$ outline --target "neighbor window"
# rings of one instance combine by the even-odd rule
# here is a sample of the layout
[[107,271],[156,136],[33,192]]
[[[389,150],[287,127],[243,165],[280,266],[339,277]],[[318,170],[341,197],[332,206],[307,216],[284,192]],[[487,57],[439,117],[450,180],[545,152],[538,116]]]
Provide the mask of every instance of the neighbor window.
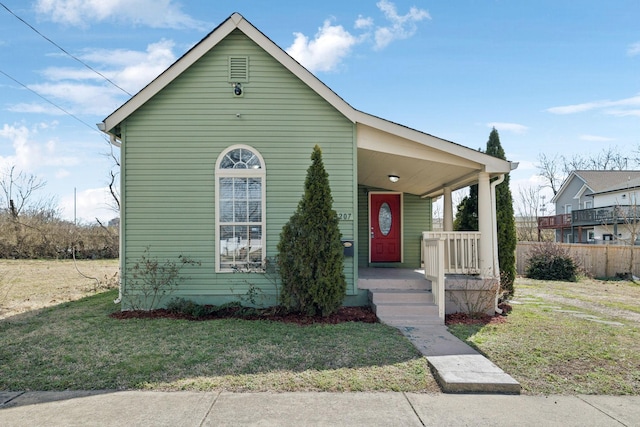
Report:
[[216,207],[217,255],[216,272],[253,270],[261,268],[264,258],[265,202],[265,167],[263,159],[257,151],[249,146],[237,145],[229,148],[219,156],[216,166]]

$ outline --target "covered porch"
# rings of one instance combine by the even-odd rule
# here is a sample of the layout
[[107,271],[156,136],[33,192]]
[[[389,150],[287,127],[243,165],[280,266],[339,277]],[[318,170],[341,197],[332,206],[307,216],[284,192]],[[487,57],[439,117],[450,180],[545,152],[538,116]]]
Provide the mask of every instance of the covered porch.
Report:
[[388,324],[397,326],[409,323],[425,325],[444,324],[445,315],[456,312],[485,312],[492,315],[496,309],[499,285],[499,278],[497,274],[480,274],[480,232],[423,232],[421,247],[421,267],[417,269],[364,267],[358,269],[358,288],[367,290],[370,302],[379,318]]
[[[367,115],[357,122],[358,185],[412,195],[434,202],[442,197],[442,215],[443,231],[435,232],[430,229],[423,229],[420,236],[411,236],[402,243],[403,250],[419,241],[420,261],[412,268],[403,262],[400,271],[393,271],[393,264],[376,264],[371,256],[368,263],[358,263],[358,288],[369,290],[374,307],[380,307],[378,293],[390,302],[381,304],[400,304],[400,300],[408,301],[398,310],[407,313],[415,308],[416,314],[423,313],[423,317],[434,315],[438,322],[444,323],[445,313],[455,311],[490,311],[495,310],[499,285],[495,188],[516,165],[443,139]],[[478,232],[453,232],[454,210],[452,192],[474,184],[478,184]],[[372,240],[374,235],[374,220],[368,220]],[[423,308],[412,307],[412,300],[419,299]],[[429,297],[415,295],[417,290],[430,293]],[[411,295],[400,297],[401,289],[409,291]],[[372,246],[371,241],[359,243]]]

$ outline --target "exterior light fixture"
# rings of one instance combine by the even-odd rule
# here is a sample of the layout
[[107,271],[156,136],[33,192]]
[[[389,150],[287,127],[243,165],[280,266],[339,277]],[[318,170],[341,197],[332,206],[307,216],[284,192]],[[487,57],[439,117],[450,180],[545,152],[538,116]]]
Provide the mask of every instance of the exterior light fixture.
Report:
[[237,98],[238,97],[242,96],[243,92],[242,86],[241,83],[235,83],[231,86],[233,86],[234,94]]
[[399,182],[397,181],[400,179],[399,176],[395,175],[388,175],[389,180],[393,183]]

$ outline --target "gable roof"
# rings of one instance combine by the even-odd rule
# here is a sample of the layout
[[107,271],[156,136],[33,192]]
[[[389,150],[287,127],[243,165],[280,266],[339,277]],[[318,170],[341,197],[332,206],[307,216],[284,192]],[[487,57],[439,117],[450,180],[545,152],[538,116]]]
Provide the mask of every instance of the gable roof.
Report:
[[622,190],[629,188],[633,188],[640,187],[640,171],[631,171],[608,170],[604,171],[600,170],[578,170],[572,172],[565,180],[557,194],[553,197],[552,202],[555,202],[564,191],[568,188],[569,184],[574,178],[582,181],[586,187],[590,190],[592,194],[597,194]]
[[[398,138],[437,152],[443,152],[450,156],[449,161],[464,163],[467,168],[472,162],[474,170],[481,170],[494,175],[507,173],[516,168],[518,163],[512,163],[463,146],[357,110],[350,105],[238,13],[234,13],[145,87],[120,107],[108,116],[98,125],[100,129],[111,136],[112,142],[120,137],[118,126],[138,109],[213,48],[233,31],[238,29],[279,62],[354,124],[358,125],[359,131],[369,129],[373,133],[391,135],[396,143]],[[474,178],[470,177],[463,179],[457,178],[455,184],[459,188],[469,184]],[[434,189],[422,194],[434,195],[439,191]],[[367,142],[358,137],[358,147]],[[405,155],[396,150],[395,154]]]

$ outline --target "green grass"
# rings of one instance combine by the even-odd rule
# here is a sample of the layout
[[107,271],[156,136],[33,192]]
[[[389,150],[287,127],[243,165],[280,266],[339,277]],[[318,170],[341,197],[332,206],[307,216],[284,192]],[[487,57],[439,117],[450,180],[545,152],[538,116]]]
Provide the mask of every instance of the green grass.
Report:
[[425,359],[396,329],[380,324],[348,323],[333,325],[300,326],[266,321],[225,320],[193,321],[163,319],[139,319],[117,320],[107,316],[120,308],[112,302],[117,295],[117,291],[108,291],[79,300],[10,317],[0,321],[0,390],[133,389],[167,390],[336,391],[404,391],[421,392],[438,390]]
[[[624,326],[615,326],[593,322],[553,310],[548,306],[560,306],[564,309],[578,311],[599,316],[604,320],[621,320],[619,312],[609,318],[600,311],[593,311],[584,306],[572,305],[565,300],[561,304],[549,297],[545,298],[542,294],[553,295],[566,294],[567,283],[557,284],[547,282],[529,283],[521,287],[516,283],[516,300],[523,296],[523,304],[513,305],[514,309],[505,323],[482,326],[453,325],[449,328],[452,333],[477,348],[495,363],[521,383],[524,392],[530,394],[583,394],[640,395],[640,325],[633,321],[623,321]],[[588,299],[584,293],[574,300],[581,302]],[[619,293],[628,293],[636,290],[624,288]],[[601,304],[594,295],[594,304]],[[640,304],[636,295],[635,303]]]

